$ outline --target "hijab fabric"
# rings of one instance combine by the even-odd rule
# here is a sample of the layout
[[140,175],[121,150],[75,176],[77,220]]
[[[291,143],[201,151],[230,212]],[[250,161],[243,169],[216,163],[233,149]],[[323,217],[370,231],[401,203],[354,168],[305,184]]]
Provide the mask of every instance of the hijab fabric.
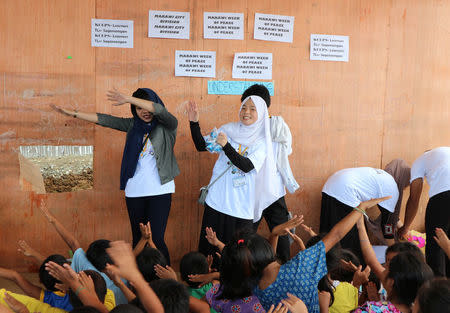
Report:
[[276,165],[273,153],[271,133],[270,132],[270,122],[266,102],[259,96],[252,95],[243,100],[239,112],[244,104],[251,99],[256,107],[258,117],[257,121],[250,125],[245,125],[241,122],[230,123],[220,127],[226,134],[231,139],[235,142],[244,146],[249,147],[259,140],[264,140],[267,152],[265,160],[261,168],[257,173],[255,183],[256,188],[255,193],[257,195],[254,210],[254,221],[258,221],[261,217],[263,210],[282,196],[276,194],[276,190],[271,187],[276,178]]
[[[120,185],[121,190],[125,189],[128,179],[134,176],[138,161],[140,152],[142,151],[144,144],[144,138],[145,134],[150,134],[153,129],[158,125],[158,122],[155,115],[150,123],[146,123],[137,115],[135,106],[131,104],[131,111],[133,115],[133,128],[128,132],[123,154],[121,166]],[[153,90],[146,88],[139,88],[133,95],[144,92],[146,100],[158,103],[164,106],[164,104],[157,94]]]

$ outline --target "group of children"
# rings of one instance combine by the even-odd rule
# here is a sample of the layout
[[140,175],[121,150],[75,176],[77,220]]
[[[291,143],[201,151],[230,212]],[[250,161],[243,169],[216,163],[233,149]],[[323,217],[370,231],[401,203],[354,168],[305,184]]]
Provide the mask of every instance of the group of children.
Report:
[[[47,219],[74,253],[71,263],[62,255],[52,255],[46,258],[22,241],[18,244],[24,255],[34,258],[40,264],[39,277],[44,288],[32,284],[16,271],[0,268],[0,277],[12,280],[23,290],[26,295],[12,293],[3,289],[0,292],[0,311],[53,313],[74,312],[92,313],[97,312],[164,312],[168,313],[245,312],[295,313],[318,312],[450,312],[450,280],[442,278],[433,280],[433,272],[425,262],[424,255],[417,246],[407,242],[396,243],[386,250],[386,264],[379,264],[366,232],[363,211],[387,198],[380,198],[363,202],[354,210],[333,227],[329,233],[317,235],[303,223],[303,216],[295,216],[289,221],[274,228],[267,240],[251,230],[239,230],[227,244],[222,243],[211,228],[205,228],[205,239],[219,250],[218,270],[213,269],[212,255],[207,257],[198,252],[187,252],[180,261],[179,275],[168,265],[163,254],[157,250],[152,240],[150,224],[140,224],[141,239],[133,251],[130,244],[121,241],[113,242],[103,239],[93,241],[85,252],[77,240],[42,204],[40,208]],[[360,261],[351,251],[340,248],[339,241],[356,223],[364,259]],[[278,260],[275,252],[279,236],[291,236],[293,257],[284,264]],[[311,237],[306,243],[291,230],[300,225]],[[443,246],[450,245],[449,239],[444,236]]]

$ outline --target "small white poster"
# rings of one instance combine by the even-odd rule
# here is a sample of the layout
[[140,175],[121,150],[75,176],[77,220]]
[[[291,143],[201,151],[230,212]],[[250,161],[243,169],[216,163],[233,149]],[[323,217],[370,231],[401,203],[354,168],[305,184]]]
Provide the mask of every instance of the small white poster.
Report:
[[349,36],[326,35],[316,34],[310,34],[310,60],[338,61],[348,62],[349,56]]
[[227,39],[244,40],[244,17],[243,13],[224,13],[208,12],[204,12],[204,39]]
[[148,37],[159,38],[185,39],[189,39],[190,31],[190,12],[159,11],[149,10],[149,22]]
[[255,13],[254,34],[254,39],[270,41],[289,42],[293,43],[294,16],[289,16],[275,15]]
[[216,57],[216,51],[187,51],[175,50],[175,76],[207,77],[215,77]]
[[96,47],[105,47],[128,48],[133,48],[133,20],[121,20],[99,19],[91,19],[91,46]]
[[233,67],[232,72],[232,78],[251,79],[272,79],[272,53],[236,53],[234,57]]

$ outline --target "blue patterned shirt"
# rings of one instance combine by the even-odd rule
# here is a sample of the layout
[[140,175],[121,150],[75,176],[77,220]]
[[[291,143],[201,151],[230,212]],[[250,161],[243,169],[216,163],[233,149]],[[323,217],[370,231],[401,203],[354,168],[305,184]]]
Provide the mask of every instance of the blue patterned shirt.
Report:
[[320,279],[327,274],[325,247],[322,240],[315,245],[305,250],[300,252],[288,262],[280,267],[276,280],[269,286],[263,290],[256,288],[254,293],[259,299],[264,308],[268,310],[272,304],[277,305],[283,299],[287,298],[287,292],[292,293],[303,301],[307,307],[309,313],[320,313],[319,307],[318,292],[317,286]]

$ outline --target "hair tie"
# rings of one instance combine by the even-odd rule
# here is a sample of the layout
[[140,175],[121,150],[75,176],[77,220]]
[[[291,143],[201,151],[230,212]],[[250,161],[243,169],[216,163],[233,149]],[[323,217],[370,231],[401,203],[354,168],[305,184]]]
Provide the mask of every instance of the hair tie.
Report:
[[242,243],[243,244],[244,243],[244,239],[239,239],[237,242],[238,245]]

